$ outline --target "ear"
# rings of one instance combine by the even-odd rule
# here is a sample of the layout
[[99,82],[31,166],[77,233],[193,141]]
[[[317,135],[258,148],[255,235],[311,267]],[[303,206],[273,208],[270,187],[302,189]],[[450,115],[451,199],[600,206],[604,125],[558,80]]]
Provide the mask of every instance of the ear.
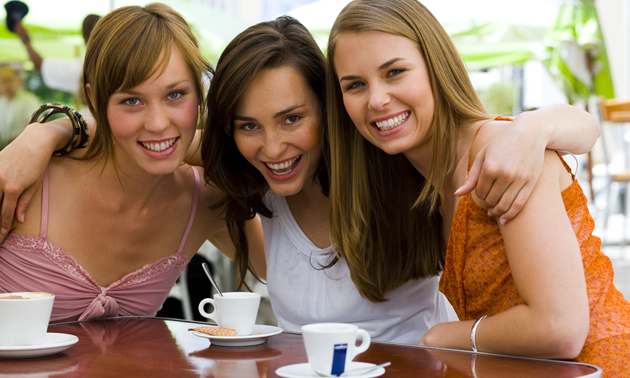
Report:
[[87,84],[86,85],[86,90],[88,98],[89,101],[93,109],[94,108],[95,110],[95,107],[91,92],[91,88],[89,83]]

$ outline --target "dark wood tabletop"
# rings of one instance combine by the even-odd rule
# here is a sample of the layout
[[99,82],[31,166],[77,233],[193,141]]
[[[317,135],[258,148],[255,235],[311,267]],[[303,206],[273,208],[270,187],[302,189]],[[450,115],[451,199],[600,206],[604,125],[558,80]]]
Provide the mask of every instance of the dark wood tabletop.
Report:
[[[50,325],[48,332],[74,334],[80,341],[63,352],[52,356],[32,359],[0,359],[0,377],[25,375],[53,377],[199,377],[276,377],[275,371],[282,366],[308,362],[301,335],[285,333],[269,337],[263,345],[244,347],[222,347],[210,344],[208,340],[194,335],[188,329],[200,325],[200,323],[158,318],[132,318],[105,319]],[[382,377],[537,377],[596,377],[601,375],[601,370],[589,365],[565,362],[518,358],[460,351],[372,342],[370,348],[354,360],[373,363],[392,362]]]

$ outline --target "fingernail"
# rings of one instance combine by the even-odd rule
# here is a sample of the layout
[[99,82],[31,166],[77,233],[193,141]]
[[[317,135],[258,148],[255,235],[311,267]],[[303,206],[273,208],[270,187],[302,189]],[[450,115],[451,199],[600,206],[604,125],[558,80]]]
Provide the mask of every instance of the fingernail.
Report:
[[25,222],[25,213],[22,213],[21,216],[21,221],[22,223]]
[[489,210],[487,213],[488,216],[492,216],[491,212]]
[[502,218],[501,220],[500,218],[500,223],[504,225],[505,223],[506,225],[507,220]]
[[7,234],[8,232],[8,230],[6,228],[2,227],[0,231],[3,233],[1,234]]

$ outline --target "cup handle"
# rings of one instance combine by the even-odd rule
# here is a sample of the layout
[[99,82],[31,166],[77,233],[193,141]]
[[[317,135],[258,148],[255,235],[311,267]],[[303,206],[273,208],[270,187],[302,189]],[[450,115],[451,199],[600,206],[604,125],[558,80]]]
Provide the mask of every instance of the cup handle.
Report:
[[358,329],[357,334],[357,336],[360,336],[362,341],[360,345],[353,348],[354,350],[351,360],[353,360],[357,355],[366,351],[369,347],[371,343],[371,338],[368,332],[362,329]]
[[[212,320],[216,323],[218,324],[216,313],[216,308],[215,304],[214,299],[210,298],[206,298],[201,301],[198,306],[198,309],[201,315]],[[204,308],[204,306],[208,303],[212,304],[213,308],[213,312],[211,313],[207,313]]]

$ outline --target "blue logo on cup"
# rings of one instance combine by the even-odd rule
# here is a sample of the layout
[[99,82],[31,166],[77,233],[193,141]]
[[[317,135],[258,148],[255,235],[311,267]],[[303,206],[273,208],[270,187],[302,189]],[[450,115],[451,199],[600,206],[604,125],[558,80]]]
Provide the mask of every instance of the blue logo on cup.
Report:
[[343,373],[345,369],[345,364],[347,348],[348,344],[344,343],[345,344],[335,344],[334,349],[332,365],[331,375],[339,375]]

